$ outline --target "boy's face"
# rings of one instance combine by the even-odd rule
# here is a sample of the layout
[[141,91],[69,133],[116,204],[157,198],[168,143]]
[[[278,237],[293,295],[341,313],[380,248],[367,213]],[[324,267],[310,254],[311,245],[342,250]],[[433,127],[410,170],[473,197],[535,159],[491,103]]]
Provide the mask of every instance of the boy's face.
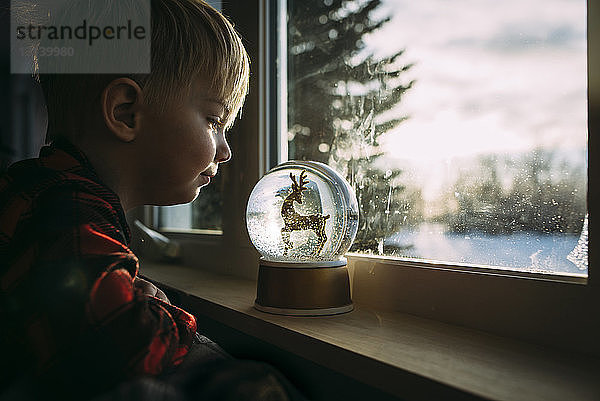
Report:
[[216,173],[220,163],[228,161],[231,157],[231,152],[221,125],[226,115],[224,106],[208,92],[202,80],[196,79],[189,92],[182,90],[180,95],[171,100],[168,104],[165,111],[161,113],[154,107],[147,108],[142,120],[142,134],[139,138],[144,160],[138,164],[145,167],[137,175],[142,177],[140,190],[144,195],[146,204],[166,205],[190,202],[195,199],[201,187],[207,185]]

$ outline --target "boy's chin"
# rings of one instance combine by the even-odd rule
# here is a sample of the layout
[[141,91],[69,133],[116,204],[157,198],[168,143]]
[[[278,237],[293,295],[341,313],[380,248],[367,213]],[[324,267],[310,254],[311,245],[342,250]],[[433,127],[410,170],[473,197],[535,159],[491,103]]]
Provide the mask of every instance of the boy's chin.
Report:
[[194,201],[198,196],[202,187],[198,187],[186,194],[188,196],[182,196],[180,201],[175,204],[186,204]]
[[190,202],[194,201],[198,196],[200,192],[200,191],[203,186],[199,187],[197,187],[194,193],[194,194],[193,198],[188,202]]
[[151,203],[147,203],[157,206],[172,206],[190,203],[195,200],[198,196],[200,192],[201,187],[197,187],[195,188],[191,188],[186,191],[178,191],[176,194],[175,191],[171,192],[169,197],[157,200]]
[[199,196],[201,189],[206,187],[209,184],[207,183],[196,187],[194,190],[190,191],[190,195],[186,201],[180,202],[183,203],[189,203],[194,201]]

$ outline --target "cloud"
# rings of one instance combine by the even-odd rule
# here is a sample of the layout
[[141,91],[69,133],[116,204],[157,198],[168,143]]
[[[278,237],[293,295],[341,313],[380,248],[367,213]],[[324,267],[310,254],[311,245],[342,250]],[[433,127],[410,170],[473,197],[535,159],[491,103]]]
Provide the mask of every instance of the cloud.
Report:
[[563,48],[566,49],[574,49],[580,47],[586,38],[586,34],[585,30],[570,25],[544,26],[529,23],[527,24],[507,24],[489,38],[469,36],[449,39],[445,46],[463,48],[480,48],[495,51],[528,51],[536,49],[544,49],[552,51]]
[[385,115],[409,116],[408,120],[379,139],[387,155],[379,161],[389,167],[407,168],[407,175],[423,185],[424,196],[433,199],[442,187],[444,181],[456,174],[456,160],[467,160],[489,153],[520,154],[539,146],[580,155],[587,145],[586,0],[452,0],[384,0],[381,15],[392,15],[392,20],[379,31],[364,39],[369,50],[380,56],[392,54],[401,49],[406,49],[401,62],[416,64],[406,74],[405,80],[415,79],[416,83],[406,94],[396,109]]

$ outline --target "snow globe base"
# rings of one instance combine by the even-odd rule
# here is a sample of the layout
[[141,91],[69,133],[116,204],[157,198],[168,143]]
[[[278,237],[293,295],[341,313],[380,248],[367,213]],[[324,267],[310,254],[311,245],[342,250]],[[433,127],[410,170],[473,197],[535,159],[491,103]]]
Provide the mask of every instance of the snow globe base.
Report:
[[350,295],[350,288],[349,277],[345,259],[336,261],[318,262],[294,262],[290,263],[282,262],[273,262],[261,259],[259,269],[257,288],[257,296],[254,307],[261,311],[274,314],[297,316],[319,316],[340,314],[352,311],[353,307]]

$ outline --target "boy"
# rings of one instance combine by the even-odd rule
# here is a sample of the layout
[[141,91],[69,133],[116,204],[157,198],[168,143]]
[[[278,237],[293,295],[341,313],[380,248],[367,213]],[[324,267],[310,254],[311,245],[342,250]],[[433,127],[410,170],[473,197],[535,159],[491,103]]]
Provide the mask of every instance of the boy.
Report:
[[201,0],[151,0],[151,73],[146,75],[92,75],[60,74],[40,76],[48,108],[48,137],[53,143],[41,150],[39,158],[15,163],[0,182],[0,316],[2,323],[3,379],[16,380],[15,373],[29,371],[62,397],[83,399],[109,390],[124,379],[168,373],[184,360],[197,330],[194,316],[172,305],[158,288],[137,278],[138,260],[127,246],[131,236],[123,212],[141,204],[166,205],[191,202],[217,172],[219,165],[232,156],[224,134],[240,111],[248,88],[249,60],[239,36],[225,17]]

